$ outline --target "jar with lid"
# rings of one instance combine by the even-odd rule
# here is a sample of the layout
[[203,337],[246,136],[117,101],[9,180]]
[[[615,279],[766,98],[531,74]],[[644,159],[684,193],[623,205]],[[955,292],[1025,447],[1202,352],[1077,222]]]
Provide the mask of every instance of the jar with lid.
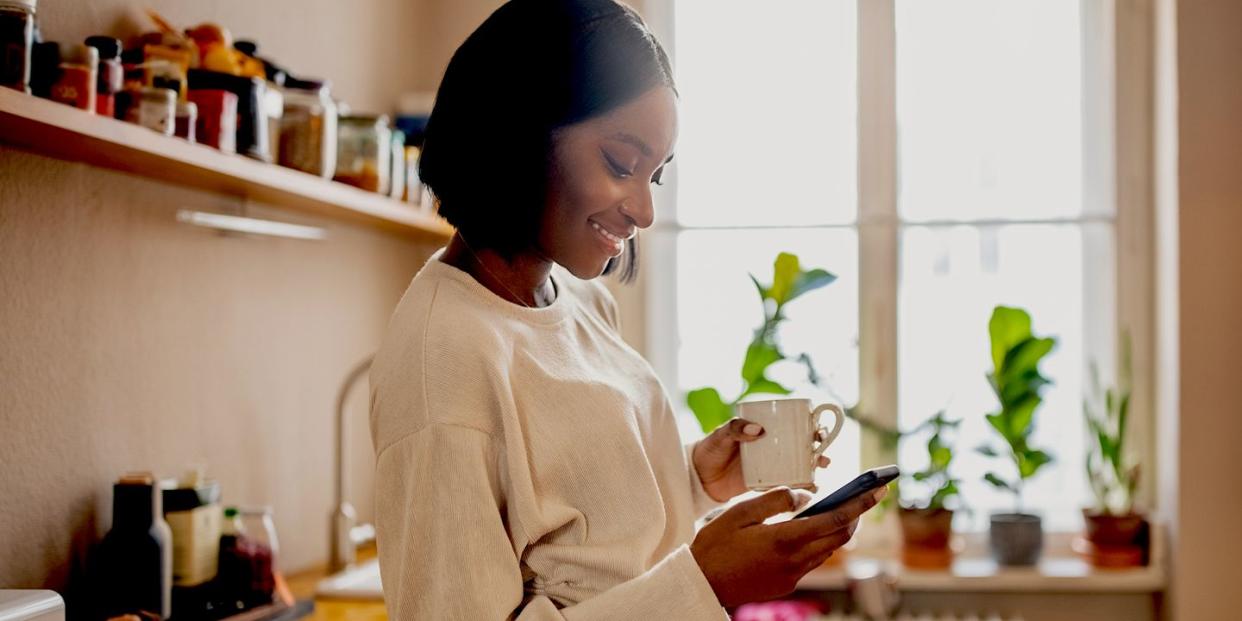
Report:
[[279,165],[331,179],[335,172],[337,153],[337,107],[330,95],[330,84],[325,81],[296,79],[292,77],[286,77],[284,89],[285,94],[284,113],[280,126]]
[[96,113],[103,116],[115,117],[115,95],[120,92],[123,86],[124,71],[121,61],[121,44],[118,39],[106,36],[90,36],[85,41],[86,45],[95,48],[98,52],[99,57],[96,86]]
[[391,131],[387,115],[350,115],[340,117],[338,128],[338,152],[334,179],[341,182],[385,195],[390,189],[391,157]]
[[31,61],[36,11],[36,0],[0,0],[0,85],[30,94]]

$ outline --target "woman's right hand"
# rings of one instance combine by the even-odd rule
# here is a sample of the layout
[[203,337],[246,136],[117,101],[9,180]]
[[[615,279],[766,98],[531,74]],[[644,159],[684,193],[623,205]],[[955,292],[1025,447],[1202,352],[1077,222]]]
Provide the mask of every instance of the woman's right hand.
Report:
[[791,593],[801,577],[819,565],[852,538],[859,517],[883,498],[888,491],[885,486],[874,492],[861,495],[836,510],[810,517],[769,524],[762,523],[770,516],[797,509],[807,501],[807,495],[784,488],[771,490],[755,498],[741,502],[723,512],[700,530],[690,547],[694,557],[723,606],[732,607],[751,602],[768,600]]

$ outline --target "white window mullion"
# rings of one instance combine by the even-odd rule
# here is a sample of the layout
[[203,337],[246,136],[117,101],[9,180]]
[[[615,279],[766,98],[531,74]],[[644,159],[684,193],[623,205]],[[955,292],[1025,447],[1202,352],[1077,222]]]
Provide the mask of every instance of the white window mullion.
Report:
[[[859,281],[860,314],[859,318],[860,402],[862,413],[878,422],[895,427],[897,423],[897,308],[899,255],[897,204],[896,67],[894,0],[858,0],[858,166],[860,270]],[[861,450],[862,467],[895,462],[897,456],[873,434],[863,434]]]

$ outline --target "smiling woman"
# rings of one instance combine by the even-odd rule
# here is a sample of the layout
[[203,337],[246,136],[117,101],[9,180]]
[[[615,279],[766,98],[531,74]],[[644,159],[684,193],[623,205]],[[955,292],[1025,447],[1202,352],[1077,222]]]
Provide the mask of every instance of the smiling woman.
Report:
[[372,369],[372,433],[376,451],[377,538],[387,606],[392,619],[727,619],[723,607],[781,596],[851,537],[859,515],[879,500],[871,494],[823,515],[768,525],[766,517],[794,509],[800,498],[782,487],[733,506],[696,534],[695,518],[745,491],[738,446],[765,436],[763,426],[733,418],[693,445],[682,446],[672,406],[648,362],[620,339],[617,305],[596,277],[614,271],[631,278],[637,268],[633,237],[655,219],[652,190],[673,154],[677,133],[676,97],[667,56],[635,12],[611,0],[513,0],[495,12],[463,44],[447,67],[428,126],[420,171],[457,234],[417,274],[395,312]]

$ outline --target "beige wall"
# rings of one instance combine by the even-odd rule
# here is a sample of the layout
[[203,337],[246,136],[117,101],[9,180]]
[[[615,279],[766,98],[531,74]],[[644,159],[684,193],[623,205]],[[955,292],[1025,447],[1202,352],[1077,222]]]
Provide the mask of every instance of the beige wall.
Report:
[[[1171,435],[1162,456],[1176,467],[1162,487],[1175,503],[1173,588],[1170,608],[1176,620],[1236,619],[1242,612],[1242,589],[1238,589],[1238,559],[1242,558],[1242,502],[1237,443],[1242,436],[1242,406],[1236,395],[1238,361],[1242,346],[1242,243],[1242,174],[1242,73],[1242,4],[1232,0],[1179,0],[1160,7],[1175,23],[1166,22],[1166,43],[1176,45],[1176,82],[1166,70],[1163,85],[1176,93],[1163,99],[1166,146],[1175,149],[1173,162],[1177,178],[1162,177],[1162,216],[1174,229],[1176,254],[1161,253],[1174,264],[1162,274],[1163,297],[1176,296],[1176,309],[1167,309],[1176,321],[1161,323],[1174,334],[1166,334],[1164,354],[1172,354],[1176,385],[1163,384],[1167,416],[1163,429]],[[1168,131],[1168,122],[1176,120],[1176,135]]]
[[[336,391],[348,369],[377,346],[391,308],[431,248],[388,233],[252,206],[251,214],[327,226],[331,238],[323,242],[227,237],[174,223],[178,207],[233,212],[242,206],[234,199],[0,148],[0,501],[0,588],[61,586],[82,545],[110,524],[110,481],[129,469],[148,469],[170,477],[191,464],[203,464],[222,482],[227,503],[273,505],[287,569],[325,562],[331,504],[332,418]],[[237,36],[258,38],[264,53],[304,73],[332,78],[338,94],[361,108],[388,110],[400,93],[416,87],[428,71],[421,57],[422,2],[399,0],[332,2],[325,0],[151,0],[101,0],[89,2],[40,2],[41,25],[48,39],[71,41],[104,31],[120,35],[136,32],[134,7],[150,5],[182,25],[210,20],[231,26]],[[364,518],[371,514],[369,442],[362,389],[354,400],[352,477],[355,502]]]

